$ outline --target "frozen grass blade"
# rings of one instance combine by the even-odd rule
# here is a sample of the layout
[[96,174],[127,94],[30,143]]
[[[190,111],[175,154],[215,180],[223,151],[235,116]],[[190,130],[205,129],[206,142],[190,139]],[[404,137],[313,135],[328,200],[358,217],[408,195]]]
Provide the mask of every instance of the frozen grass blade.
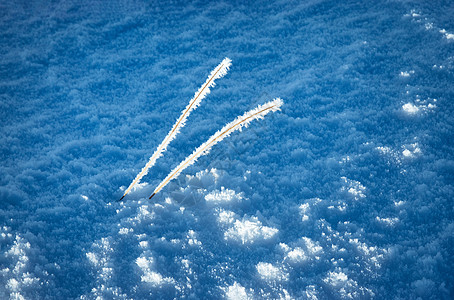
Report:
[[226,125],[220,130],[213,135],[210,139],[200,146],[168,175],[156,188],[153,193],[149,198],[150,199],[156,194],[172,180],[176,178],[183,170],[194,163],[200,156],[208,154],[213,145],[219,142],[236,130],[242,130],[243,127],[248,125],[252,120],[265,118],[264,117],[267,113],[279,110],[283,103],[283,101],[279,98],[274,99],[274,100],[259,106],[252,110],[245,113]]
[[229,58],[225,58],[211,73],[205,83],[201,86],[182,113],[168,134],[158,147],[150,158],[148,162],[138,175],[136,177],[126,190],[120,200],[122,200],[130,191],[135,185],[139,183],[143,176],[147,174],[149,169],[155,164],[158,158],[162,156],[162,153],[166,151],[168,145],[176,136],[184,126],[187,118],[192,110],[196,109],[200,104],[201,100],[208,94],[210,93],[210,88],[215,86],[215,80],[226,75],[231,65],[231,61]]

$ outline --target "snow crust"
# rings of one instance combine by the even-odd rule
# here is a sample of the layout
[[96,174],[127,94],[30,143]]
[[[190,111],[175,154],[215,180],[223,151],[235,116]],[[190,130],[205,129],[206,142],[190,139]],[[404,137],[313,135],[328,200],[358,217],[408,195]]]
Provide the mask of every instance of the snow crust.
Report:
[[[454,123],[454,10],[453,1],[268,1],[240,3],[232,1],[56,1],[3,1],[0,7],[0,291],[1,299],[453,299],[454,173],[453,127]],[[218,144],[148,201],[153,189],[194,149],[234,118],[279,96],[285,101],[281,112],[270,114]],[[118,202],[133,178],[137,175],[209,74],[225,56],[233,60],[227,75],[217,79],[200,107],[192,112],[164,154],[124,199]]]

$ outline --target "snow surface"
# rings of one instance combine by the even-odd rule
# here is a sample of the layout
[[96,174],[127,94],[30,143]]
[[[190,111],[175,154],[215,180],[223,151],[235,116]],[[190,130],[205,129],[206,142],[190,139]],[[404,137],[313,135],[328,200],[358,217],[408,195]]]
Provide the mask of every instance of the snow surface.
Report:
[[[0,6],[0,154],[0,299],[371,299],[454,299],[454,153],[453,149],[454,115],[454,1],[320,1],[161,1],[56,1],[1,1]],[[237,116],[278,96],[285,100],[282,109],[221,142],[149,201],[148,196],[164,177],[200,144]],[[157,147],[208,74],[225,57],[232,58],[232,67],[188,119],[185,127],[139,185],[121,203],[117,201]]]

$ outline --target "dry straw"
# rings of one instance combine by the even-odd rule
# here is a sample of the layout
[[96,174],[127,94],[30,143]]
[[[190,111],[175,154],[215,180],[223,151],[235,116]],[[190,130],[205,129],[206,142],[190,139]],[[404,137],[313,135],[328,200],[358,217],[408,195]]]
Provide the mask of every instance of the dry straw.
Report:
[[[237,130],[241,131],[243,127],[247,127],[252,120],[261,119],[270,112],[278,111],[283,104],[283,102],[279,97],[245,113],[226,125],[212,136],[176,167],[155,189],[150,199],[161,190],[172,180],[176,178],[187,167],[195,163],[200,156],[208,154],[213,146],[227,137],[233,132]],[[182,113],[168,134],[155,151],[145,166],[126,190],[120,200],[122,200],[131,190],[148,172],[149,168],[151,168],[167,149],[168,144],[175,138],[185,124],[187,118],[192,110],[196,109],[200,104],[201,100],[210,92],[210,88],[215,86],[215,79],[225,76],[231,65],[231,59],[225,58],[211,73],[205,83],[201,86]]]
[[233,132],[237,130],[241,131],[243,127],[247,127],[252,120],[265,118],[264,117],[267,113],[279,110],[283,103],[283,101],[279,98],[274,99],[274,100],[259,106],[256,108],[238,117],[233,121],[227,124],[212,136],[206,142],[200,146],[189,156],[176,167],[156,188],[153,193],[149,198],[150,199],[156,194],[172,180],[176,178],[183,170],[194,163],[200,156],[208,154],[213,145],[221,141]]
[[149,169],[154,165],[159,157],[166,151],[169,144],[176,136],[185,125],[186,120],[192,110],[196,109],[200,104],[201,100],[210,93],[210,88],[215,86],[215,80],[226,75],[231,65],[231,61],[229,58],[225,58],[211,73],[205,83],[201,86],[177,120],[168,134],[157,148],[145,166],[125,191],[120,200],[122,200],[131,190],[135,185],[139,183],[143,176],[147,174]]

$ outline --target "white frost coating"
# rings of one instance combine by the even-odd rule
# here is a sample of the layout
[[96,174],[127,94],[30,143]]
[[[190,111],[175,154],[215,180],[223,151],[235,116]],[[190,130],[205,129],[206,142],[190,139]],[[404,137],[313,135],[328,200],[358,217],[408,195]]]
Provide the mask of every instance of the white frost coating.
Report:
[[407,103],[403,105],[402,108],[406,113],[411,114],[416,114],[419,110],[419,108],[411,103]]
[[420,14],[415,11],[417,10],[411,10],[411,16],[414,17],[420,17],[421,15]]
[[301,219],[304,223],[304,221],[308,221],[311,215],[311,206],[315,206],[322,201],[321,199],[316,197],[316,198],[307,199],[306,202],[307,203],[304,203],[299,206],[299,210],[302,217]]
[[218,222],[221,224],[231,224],[235,222],[236,218],[236,214],[233,212],[232,211],[220,210],[218,213]]
[[413,157],[413,155],[411,151],[407,149],[406,148],[403,152],[403,155],[406,157]]
[[309,216],[307,214],[309,210],[309,205],[310,204],[306,203],[301,205],[300,206],[299,208],[302,215],[302,221],[306,221],[309,220]]
[[120,227],[119,234],[123,235],[130,234],[128,233],[135,231],[131,228],[123,228],[125,227],[121,228]]
[[426,23],[425,26],[426,30],[430,30],[434,28],[434,24],[432,23]]
[[338,271],[340,272],[329,272],[327,277],[323,280],[326,282],[330,284],[335,286],[344,284],[348,279],[348,277],[345,273]]
[[246,291],[246,289],[238,283],[236,282],[234,282],[234,284],[228,287],[227,291],[226,292],[226,299],[231,300],[246,300],[250,299],[247,294]]
[[257,271],[262,279],[268,281],[285,281],[289,279],[289,274],[285,273],[279,268],[269,263],[261,262],[259,263],[258,263],[256,267]]
[[112,279],[114,272],[112,261],[112,255],[114,251],[109,238],[102,238],[93,244],[93,252],[86,253],[86,256],[95,269],[96,275],[94,279],[94,286],[88,295],[82,297],[81,299],[126,299],[125,295],[122,293],[121,288],[117,287],[112,281]]
[[450,33],[448,33],[445,29],[441,29],[440,32],[441,33],[444,35],[446,39],[454,39],[454,34]]
[[140,182],[141,178],[147,174],[149,169],[155,164],[158,158],[162,156],[162,153],[166,151],[169,144],[176,136],[185,125],[186,120],[192,110],[196,109],[200,104],[201,100],[210,93],[210,88],[215,86],[215,80],[220,78],[226,75],[231,65],[231,61],[229,58],[225,58],[211,73],[206,81],[199,89],[195,94],[176,122],[173,126],[171,130],[165,138],[157,148],[145,166],[126,190],[123,196],[124,197],[136,184]]
[[345,177],[341,177],[345,184],[345,186],[341,188],[342,191],[346,191],[353,196],[355,200],[366,197],[365,193],[366,189],[359,181],[352,180]]
[[143,248],[148,248],[148,241],[140,241],[139,244],[140,247]]
[[321,253],[323,249],[319,244],[318,242],[313,242],[310,238],[306,237],[302,237],[302,239],[306,246],[307,251],[311,254],[313,255]]
[[222,186],[220,191],[213,191],[208,194],[204,197],[207,202],[230,202],[234,200],[239,200],[243,199],[241,194],[236,194],[234,190],[226,189]]
[[284,253],[284,262],[292,266],[297,265],[304,263],[308,261],[319,260],[320,256],[323,252],[323,249],[317,244],[316,244],[311,240],[309,238],[303,237],[301,241],[298,246],[293,248],[285,244],[281,243],[280,242],[280,246]]
[[400,72],[400,76],[403,77],[410,77],[410,75],[415,73],[415,71],[413,70],[409,71],[404,71]]
[[423,153],[419,147],[418,143],[412,143],[414,144],[407,145],[405,149],[402,151],[402,155],[406,158],[413,158]]
[[348,299],[355,299],[370,298],[374,295],[372,291],[364,287],[360,287],[356,281],[349,279],[347,275],[338,268],[334,271],[330,271],[327,275],[323,280],[326,284],[328,284],[337,294],[335,298]]
[[99,265],[99,261],[95,253],[89,252],[87,253],[86,254],[86,255],[89,260],[94,266],[98,266]]
[[258,106],[258,107],[245,113],[226,125],[212,136],[206,142],[200,146],[168,175],[158,186],[150,198],[157,193],[173,179],[174,179],[187,167],[195,163],[200,156],[208,154],[211,149],[214,145],[230,135],[233,132],[237,130],[241,131],[243,127],[247,127],[252,120],[261,119],[270,112],[278,111],[283,104],[283,101],[279,98],[274,99],[274,100]]
[[379,222],[383,224],[388,226],[392,226],[396,225],[399,220],[397,217],[389,218],[391,217],[385,218],[381,218],[377,216],[376,219]]
[[305,295],[306,299],[311,300],[319,300],[318,293],[315,286],[314,285],[310,285],[306,287]]
[[239,221],[241,220],[236,220],[233,226],[224,233],[225,239],[228,239],[238,241],[244,244],[251,244],[259,240],[265,240],[269,239],[273,237],[278,233],[278,229],[270,227],[264,226],[262,224],[256,217],[252,217],[251,220],[247,220]]
[[392,151],[390,147],[386,146],[380,146],[375,148],[381,152],[381,153],[386,154],[392,153]]
[[401,150],[391,148],[387,146],[382,146],[374,148],[391,159],[388,163],[393,162],[398,165],[402,165],[406,161],[417,158],[423,154],[421,149],[419,143],[416,142],[411,144],[402,145]]
[[288,252],[285,258],[293,262],[297,263],[302,262],[308,259],[305,252],[302,248],[298,247]]
[[152,257],[144,257],[142,256],[136,259],[136,263],[142,271],[145,274],[141,276],[141,281],[144,282],[149,283],[155,286],[160,286],[164,284],[167,284],[174,283],[174,280],[171,278],[164,277],[160,274],[156,272],[151,270],[151,266],[152,266],[154,261]]
[[189,230],[187,236],[188,241],[188,245],[193,246],[201,246],[202,244],[199,240],[198,242],[197,236],[194,230]]
[[[11,262],[11,266],[6,268],[2,267],[0,273],[5,280],[9,278],[3,287],[5,291],[9,292],[10,299],[26,299],[21,295],[22,289],[31,289],[39,287],[42,283],[39,277],[31,277],[34,275],[27,271],[26,271],[29,267],[29,258],[27,255],[32,248],[30,243],[25,241],[26,240],[18,235],[16,235],[14,243],[9,250],[4,253],[4,257],[7,261]],[[3,225],[3,230],[9,230],[9,228]],[[0,295],[4,294],[0,287],[0,289]]]

